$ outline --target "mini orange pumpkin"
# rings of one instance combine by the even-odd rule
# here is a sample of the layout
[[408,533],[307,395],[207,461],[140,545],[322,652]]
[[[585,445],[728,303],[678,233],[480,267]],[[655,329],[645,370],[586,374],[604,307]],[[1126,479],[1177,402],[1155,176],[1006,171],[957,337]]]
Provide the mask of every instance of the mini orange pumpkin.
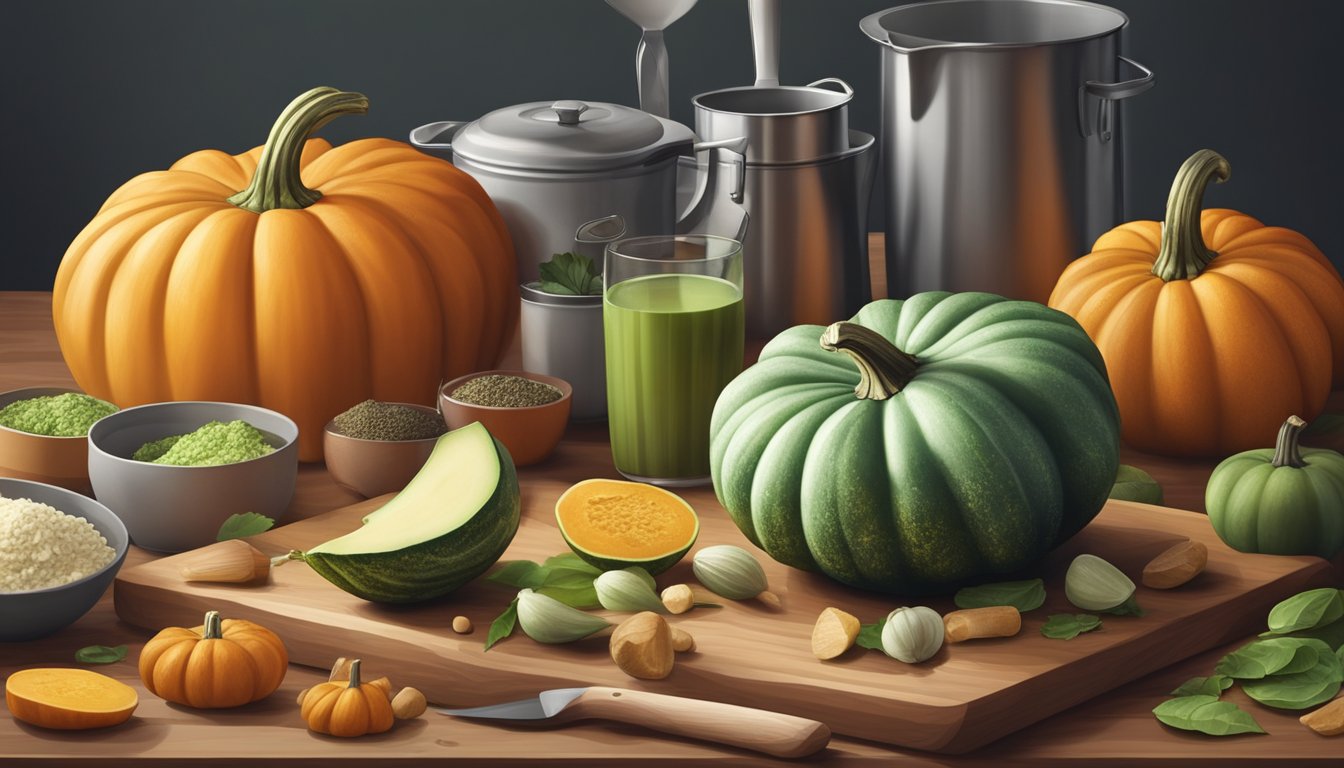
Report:
[[1322,411],[1333,382],[1344,382],[1344,282],[1325,256],[1303,234],[1269,226],[1236,211],[1221,209],[1200,210],[1202,194],[1211,180],[1224,181],[1231,172],[1226,160],[1211,150],[1200,150],[1177,171],[1163,221],[1129,221],[1099,237],[1091,253],[1069,265],[1060,277],[1048,304],[1073,316],[1094,340],[1103,356],[1120,412],[1123,440],[1136,449],[1172,456],[1223,456],[1260,446],[1291,413],[1311,418]]
[[308,135],[339,115],[367,112],[368,100],[360,94],[319,87],[296,98],[279,117],[265,145],[235,157],[213,149],[191,153],[166,170],[138,175],[116,190],[66,251],[54,282],[53,317],[61,352],[82,390],[123,407],[168,400],[213,400],[256,404],[282,412],[298,423],[300,460],[321,460],[323,427],[331,417],[365,399],[432,404],[439,382],[492,366],[510,339],[519,307],[512,242],[495,205],[471,176],[402,142],[372,137],[336,147]]
[[138,666],[141,679],[147,690],[166,700],[202,709],[235,707],[265,698],[279,687],[287,672],[288,656],[284,644],[276,634],[257,624],[243,620],[222,620],[217,610],[206,613],[203,626],[189,629],[174,627],[164,629],[148,642],[140,654]]
[[388,731],[394,723],[394,713],[385,689],[374,683],[361,683],[361,660],[351,661],[349,681],[333,681],[319,684],[309,689],[302,699],[301,716],[312,731],[340,737],[354,737]]

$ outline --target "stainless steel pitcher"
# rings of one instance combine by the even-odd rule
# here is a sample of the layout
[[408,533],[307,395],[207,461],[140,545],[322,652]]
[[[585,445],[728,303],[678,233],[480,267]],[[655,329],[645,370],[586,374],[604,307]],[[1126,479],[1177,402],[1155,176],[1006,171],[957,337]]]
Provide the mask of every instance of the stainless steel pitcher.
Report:
[[[1065,264],[1088,251],[1095,238],[1123,220],[1123,150],[1119,102],[1153,86],[1153,74],[1138,63],[1120,56],[1122,31],[1129,19],[1117,9],[1076,0],[936,0],[889,9],[862,19],[861,31],[882,46],[882,158],[886,198],[886,259],[889,296],[902,297],[925,290],[981,290],[1045,303]],[[1122,66],[1138,71],[1137,79],[1121,80]]]

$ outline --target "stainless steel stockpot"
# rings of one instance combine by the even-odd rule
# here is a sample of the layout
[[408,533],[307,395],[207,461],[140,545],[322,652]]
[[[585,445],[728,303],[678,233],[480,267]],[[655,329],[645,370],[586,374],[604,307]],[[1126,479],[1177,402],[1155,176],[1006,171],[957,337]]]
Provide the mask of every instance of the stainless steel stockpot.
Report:
[[[1077,0],[936,0],[892,8],[863,18],[859,28],[881,46],[883,176],[886,189],[886,258],[889,295],[899,298],[925,290],[982,290],[1044,303],[1067,262],[1087,252],[1095,238],[1123,220],[1123,162],[1119,101],[1152,87],[1153,74],[1121,54],[1121,32],[1129,20],[1119,10]],[[1122,67],[1137,70],[1137,79],[1121,80]]]

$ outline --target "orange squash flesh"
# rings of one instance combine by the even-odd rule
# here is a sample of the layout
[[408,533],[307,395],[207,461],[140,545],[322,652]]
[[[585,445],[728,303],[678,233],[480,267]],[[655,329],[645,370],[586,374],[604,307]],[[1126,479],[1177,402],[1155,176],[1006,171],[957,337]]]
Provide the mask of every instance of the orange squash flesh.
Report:
[[108,676],[86,670],[62,668],[32,668],[18,671],[9,676],[5,684],[5,699],[10,712],[16,719],[41,727],[65,730],[78,730],[107,727],[120,724],[130,718],[138,704],[138,695],[134,689]]
[[652,574],[660,573],[679,561],[694,543],[699,529],[698,517],[688,503],[673,493],[644,483],[603,479],[592,479],[578,483],[566,491],[556,503],[556,516],[562,536],[577,555],[594,566],[608,571],[638,565]]

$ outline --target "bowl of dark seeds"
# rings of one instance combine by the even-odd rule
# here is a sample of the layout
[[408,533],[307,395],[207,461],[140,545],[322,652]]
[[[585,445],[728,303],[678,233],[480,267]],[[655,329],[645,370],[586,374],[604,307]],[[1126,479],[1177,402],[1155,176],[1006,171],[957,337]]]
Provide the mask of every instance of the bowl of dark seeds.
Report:
[[553,451],[563,434],[569,417],[572,389],[564,379],[523,371],[495,370],[475,373],[448,382],[441,388],[439,398],[444,421],[451,430],[479,421],[506,447],[516,466],[526,466],[543,460]]
[[340,413],[327,424],[324,433],[324,450],[326,465],[332,477],[342,488],[366,497],[372,497],[401,490],[419,470],[428,458],[439,436],[448,430],[436,408],[421,405],[365,400]]

